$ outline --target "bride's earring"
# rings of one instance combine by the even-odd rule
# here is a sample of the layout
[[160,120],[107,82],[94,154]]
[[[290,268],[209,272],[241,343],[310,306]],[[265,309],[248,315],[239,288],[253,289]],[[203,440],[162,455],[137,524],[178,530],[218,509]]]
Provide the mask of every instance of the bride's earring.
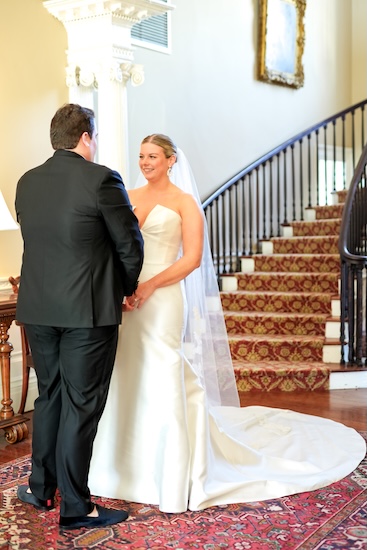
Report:
[[167,176],[169,177],[170,176],[172,171],[172,167],[170,165],[167,171]]

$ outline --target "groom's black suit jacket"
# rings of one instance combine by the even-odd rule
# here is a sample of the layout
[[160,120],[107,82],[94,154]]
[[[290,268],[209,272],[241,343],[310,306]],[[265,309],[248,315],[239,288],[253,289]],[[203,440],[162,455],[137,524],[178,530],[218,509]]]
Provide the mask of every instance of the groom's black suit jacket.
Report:
[[135,290],[142,263],[143,253],[143,241],[120,175],[106,167],[86,160],[76,153],[65,150],[58,150],[44,164],[27,172],[18,182],[16,197],[16,211],[24,242],[24,250],[17,309],[17,320],[23,323],[48,326],[85,328],[97,326],[114,325],[121,323],[123,296],[132,294]]

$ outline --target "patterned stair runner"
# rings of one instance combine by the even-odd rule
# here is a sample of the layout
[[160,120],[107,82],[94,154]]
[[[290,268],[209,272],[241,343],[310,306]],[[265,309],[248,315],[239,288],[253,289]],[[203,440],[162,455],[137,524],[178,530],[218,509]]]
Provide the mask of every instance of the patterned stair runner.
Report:
[[[243,391],[269,391],[275,389],[285,391],[312,391],[329,389],[330,370],[339,367],[340,350],[338,314],[333,313],[333,303],[339,302],[340,260],[338,250],[338,236],[345,193],[338,193],[339,204],[314,208],[316,220],[293,222],[285,230],[285,236],[270,239],[271,253],[257,254],[242,260],[243,272],[222,276],[223,288],[221,296],[238,390]],[[333,337],[327,336],[327,325],[332,327]]]

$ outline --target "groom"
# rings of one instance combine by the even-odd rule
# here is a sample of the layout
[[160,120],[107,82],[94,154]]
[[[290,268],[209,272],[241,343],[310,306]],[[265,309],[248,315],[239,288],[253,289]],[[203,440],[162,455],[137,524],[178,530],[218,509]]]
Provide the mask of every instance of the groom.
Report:
[[116,350],[123,298],[134,294],[143,259],[143,240],[120,175],[106,167],[93,162],[97,147],[97,135],[94,112],[77,104],[66,104],[58,110],[51,121],[50,134],[54,155],[43,164],[29,171],[19,179],[16,195],[16,211],[24,243],[24,249],[16,317],[24,325],[31,349],[37,376],[39,396],[35,402],[32,443],[32,470],[28,485],[18,487],[18,499],[41,510],[52,510],[57,487],[61,494],[60,525],[63,529],[90,528],[114,524],[125,520],[129,515],[123,510],[112,510],[92,503],[87,481],[94,438],[106,401]]

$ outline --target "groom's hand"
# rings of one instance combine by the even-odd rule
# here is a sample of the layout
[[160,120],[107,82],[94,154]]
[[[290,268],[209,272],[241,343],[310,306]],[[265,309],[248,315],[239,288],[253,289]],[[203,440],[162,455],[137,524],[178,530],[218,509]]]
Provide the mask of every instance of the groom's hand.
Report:
[[126,312],[134,310],[136,305],[136,299],[135,295],[131,295],[133,296],[127,296],[124,298],[123,303],[122,310]]

